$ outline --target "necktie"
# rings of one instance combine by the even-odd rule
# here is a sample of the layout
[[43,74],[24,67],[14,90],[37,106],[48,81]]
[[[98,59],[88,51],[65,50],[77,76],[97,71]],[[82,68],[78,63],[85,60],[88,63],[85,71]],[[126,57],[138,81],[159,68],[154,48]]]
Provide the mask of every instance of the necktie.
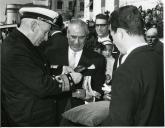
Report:
[[72,68],[75,68],[76,58],[76,52],[73,52],[71,56],[70,65]]

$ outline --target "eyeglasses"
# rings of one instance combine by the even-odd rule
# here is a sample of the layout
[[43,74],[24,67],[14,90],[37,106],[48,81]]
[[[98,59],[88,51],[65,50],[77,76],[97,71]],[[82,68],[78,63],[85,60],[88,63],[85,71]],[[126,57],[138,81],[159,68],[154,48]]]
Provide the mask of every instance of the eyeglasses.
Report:
[[104,27],[109,24],[95,24],[96,28],[97,27],[101,26],[99,27]]
[[85,39],[87,37],[85,35],[81,36],[70,35],[71,38],[73,39],[77,39],[77,38],[81,40]]
[[146,38],[156,38],[156,36],[146,36]]

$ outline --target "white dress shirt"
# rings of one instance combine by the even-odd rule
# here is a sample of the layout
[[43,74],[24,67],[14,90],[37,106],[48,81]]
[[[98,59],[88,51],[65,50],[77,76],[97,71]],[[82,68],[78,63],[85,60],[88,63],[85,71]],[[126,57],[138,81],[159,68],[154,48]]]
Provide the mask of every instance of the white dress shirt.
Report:
[[70,65],[73,69],[77,67],[81,57],[83,50],[76,52],[75,52],[69,47],[68,53],[69,65],[69,67]]

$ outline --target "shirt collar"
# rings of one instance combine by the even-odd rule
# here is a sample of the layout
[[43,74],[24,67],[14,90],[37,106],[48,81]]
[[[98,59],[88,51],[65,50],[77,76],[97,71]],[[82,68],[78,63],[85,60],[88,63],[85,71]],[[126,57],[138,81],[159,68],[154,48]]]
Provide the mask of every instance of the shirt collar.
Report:
[[[75,51],[73,51],[70,47],[69,45],[69,53],[75,53]],[[83,50],[79,50],[81,51],[77,51],[76,54],[82,54]]]
[[142,46],[147,45],[146,43],[140,43],[142,44],[138,44],[129,49],[126,54],[124,54],[122,58],[121,63],[125,63],[124,62],[130,53],[135,49]]
[[57,33],[61,33],[61,31],[55,31],[50,35],[52,36]]

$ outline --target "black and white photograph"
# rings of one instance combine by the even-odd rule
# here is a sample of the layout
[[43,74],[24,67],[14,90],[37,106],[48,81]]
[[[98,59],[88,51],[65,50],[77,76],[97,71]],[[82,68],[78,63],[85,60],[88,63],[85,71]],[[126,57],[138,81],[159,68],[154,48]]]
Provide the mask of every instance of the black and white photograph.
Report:
[[165,117],[164,78],[164,4],[163,0],[0,0],[0,7],[0,79],[1,85],[0,89],[1,113],[1,127],[117,127],[138,127],[164,127],[165,123],[164,115]]

